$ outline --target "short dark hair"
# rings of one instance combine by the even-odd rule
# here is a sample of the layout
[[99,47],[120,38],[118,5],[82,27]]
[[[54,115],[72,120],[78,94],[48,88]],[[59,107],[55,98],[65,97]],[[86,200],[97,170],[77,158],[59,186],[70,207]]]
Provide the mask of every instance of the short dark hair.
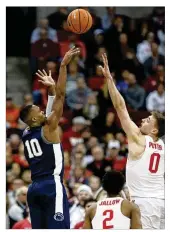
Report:
[[85,208],[87,204],[91,202],[97,202],[95,199],[91,198],[84,201],[84,206]]
[[155,118],[157,122],[158,132],[158,138],[160,138],[164,136],[165,134],[165,118],[163,114],[157,111],[153,111],[155,112],[152,112],[153,117]]
[[28,105],[24,107],[20,112],[20,119],[25,123],[29,114],[32,107],[32,105]]
[[110,195],[118,195],[119,193],[122,189],[125,183],[125,179],[124,175],[120,172],[112,170],[113,171],[106,172],[104,176],[103,175],[102,183],[103,189]]

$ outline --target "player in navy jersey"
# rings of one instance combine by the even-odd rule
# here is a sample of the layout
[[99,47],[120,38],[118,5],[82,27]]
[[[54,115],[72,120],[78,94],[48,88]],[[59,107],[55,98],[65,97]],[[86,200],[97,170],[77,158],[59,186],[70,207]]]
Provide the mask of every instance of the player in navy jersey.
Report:
[[63,107],[65,96],[65,92],[67,72],[67,66],[73,56],[79,54],[79,49],[74,47],[65,54],[60,66],[59,77],[56,85],[51,76],[51,71],[48,76],[44,69],[42,73],[40,70],[37,74],[40,78],[40,82],[46,86],[49,90],[55,88],[55,96],[51,103],[52,113],[48,112],[47,116],[43,113],[37,105],[29,105],[22,109],[20,116],[21,120],[28,125],[28,128],[24,131],[22,139],[24,144],[24,149],[25,155],[30,167],[31,171],[32,184],[29,187],[27,199],[30,211],[32,229],[69,229],[70,227],[69,208],[65,189],[62,182],[64,169],[63,162],[64,164],[62,147],[60,143],[58,124],[63,112]]

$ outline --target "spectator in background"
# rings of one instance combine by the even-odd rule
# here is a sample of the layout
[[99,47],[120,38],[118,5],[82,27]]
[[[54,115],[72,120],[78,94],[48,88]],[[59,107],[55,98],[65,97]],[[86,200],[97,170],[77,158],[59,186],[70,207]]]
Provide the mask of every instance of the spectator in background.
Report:
[[141,108],[144,106],[145,94],[145,90],[137,84],[135,75],[131,73],[130,75],[129,73],[128,80],[128,84],[129,84],[128,88],[126,92],[124,92],[124,94],[126,101],[129,106],[130,107],[135,110],[143,109]]
[[154,41],[155,36],[153,32],[149,32],[147,35],[147,39],[142,41],[141,43],[137,45],[137,52],[136,57],[137,55],[138,60],[141,64],[145,64],[144,63],[151,55],[152,54],[151,49],[151,45]]
[[82,137],[81,139],[81,134],[82,130],[86,127],[87,123],[85,119],[82,117],[74,117],[72,121],[73,126],[66,131],[65,131],[63,135],[62,142],[64,150],[65,151],[71,152],[73,147],[75,147],[78,143],[82,143],[83,141]]
[[106,158],[104,156],[104,152],[102,147],[98,146],[92,148],[92,156],[94,157],[94,161],[88,164],[87,166],[87,170],[93,175],[98,176],[101,180],[102,178],[105,173],[106,172],[110,170],[111,170],[112,165],[110,161],[106,160]]
[[67,80],[66,89],[66,94],[69,94],[71,91],[76,89],[77,85],[77,83],[76,83],[78,78],[80,77],[84,77],[83,73],[81,73],[78,71],[78,67],[79,69],[77,62],[75,61],[73,61],[69,63],[68,70]]
[[127,145],[127,140],[124,132],[123,131],[119,131],[121,132],[116,133],[116,140],[118,140],[121,146],[126,145]]
[[106,7],[106,14],[102,16],[102,26],[104,30],[109,29],[109,28],[112,24],[113,20],[114,22],[116,11],[116,7]]
[[149,112],[154,111],[154,110],[163,113],[165,112],[165,92],[164,85],[161,83],[160,82],[157,86],[157,90],[154,91],[149,94],[146,100],[146,107]]
[[108,112],[106,116],[105,121],[103,125],[100,129],[100,132],[99,133],[101,137],[103,137],[108,133],[112,133],[114,134],[118,132],[119,130],[118,126],[116,124],[115,120],[115,116],[114,112]]
[[126,55],[130,48],[129,49],[128,40],[127,34],[123,33],[121,33],[119,37],[120,47],[120,51],[121,55],[118,56],[121,57],[123,59],[125,59]]
[[33,103],[33,97],[31,93],[29,94],[30,93],[24,95],[24,103],[22,107],[24,108],[24,107],[28,105],[32,105]]
[[[34,76],[33,91],[34,89],[33,94],[35,100],[36,98],[35,102],[38,102],[38,98],[39,99],[41,95],[47,95],[47,89],[43,87],[45,86],[43,85],[39,82],[39,79],[37,75]],[[51,72],[52,77],[57,83],[58,78],[57,67],[57,59],[51,59],[49,58],[46,63],[46,68],[47,74],[50,70]]]
[[91,176],[90,178],[89,176],[89,185],[91,188],[93,193],[93,197],[95,200],[97,196],[101,189],[101,181],[99,177],[95,176]]
[[165,79],[165,72],[164,67],[163,65],[159,65],[156,67],[156,71],[155,75],[148,76],[143,85],[145,90],[147,94],[147,95],[151,92],[155,90],[156,90],[157,86],[157,82],[163,83],[164,85]]
[[7,174],[11,174],[14,178],[19,178],[21,173],[21,168],[19,164],[17,163],[12,163],[11,169],[7,171]]
[[85,81],[83,77],[79,77],[77,80],[77,88],[74,90],[73,90],[70,92],[69,93],[66,100],[67,101],[67,105],[76,113],[77,111],[77,115],[83,108],[83,107],[87,102],[88,97],[92,92],[87,86]]
[[77,153],[72,153],[72,166],[71,164],[72,168],[79,167],[79,166],[84,168],[85,166],[83,161],[84,157],[84,154],[81,152],[75,152]]
[[28,216],[27,213],[27,209],[26,205],[27,195],[28,188],[24,186],[22,187],[18,189],[17,188],[16,195],[16,203],[12,205],[9,209],[8,213],[10,221],[10,228],[12,228],[15,223],[27,217]]
[[138,36],[138,40],[141,44],[146,38],[148,33],[149,33],[149,29],[148,22],[146,21],[142,21],[142,22],[140,26],[140,30]]
[[72,188],[74,187],[75,183],[88,184],[88,181],[85,176],[85,169],[83,167],[79,166],[74,166],[76,167],[72,170],[72,174],[68,181],[69,183],[69,187]]
[[62,41],[59,43],[60,47],[60,50],[61,58],[63,58],[65,54],[70,48],[70,47],[75,46],[79,48],[80,48],[80,52],[79,56],[76,56],[73,60],[77,59],[77,61],[80,67],[84,68],[84,62],[86,58],[86,47],[84,43],[85,42],[82,42],[79,38],[77,34],[70,32],[68,35],[68,40]]
[[108,160],[112,161],[112,163],[113,167],[112,165],[113,170],[120,171],[124,172],[125,170],[127,158],[127,156],[123,156],[120,150],[121,150],[120,143],[120,142],[116,140],[114,141],[110,141],[108,145]]
[[13,128],[17,126],[18,119],[19,117],[19,113],[20,111],[18,107],[13,103],[13,99],[10,97],[9,96],[6,100],[6,121],[8,124],[8,128],[12,127]]
[[46,61],[50,58],[56,58],[60,57],[58,44],[54,42],[48,38],[48,33],[46,29],[41,29],[40,32],[40,39],[33,44],[31,46],[31,54],[32,72],[34,75],[38,68],[39,69],[44,69],[46,65]]
[[165,81],[165,67],[162,65],[158,65],[156,71],[156,78],[158,82],[164,83]]
[[84,221],[85,215],[85,210],[84,206],[85,200],[87,200],[93,197],[93,194],[91,188],[87,185],[82,185],[78,188],[77,193],[78,203],[75,203],[70,209],[70,228],[73,229],[78,222]]
[[83,110],[83,115],[86,117],[91,120],[97,117],[99,113],[99,107],[97,103],[97,101],[96,94],[93,93],[89,95],[87,99],[87,103],[84,105]]
[[129,71],[127,70],[122,70],[121,76],[122,78],[118,81],[116,82],[116,86],[118,90],[122,93],[128,89],[128,81]]
[[48,19],[44,18],[46,19],[41,19],[39,23],[39,26],[33,30],[31,37],[31,43],[34,43],[40,39],[40,33],[41,29],[46,29],[47,31],[48,40],[49,39],[53,41],[54,42],[58,42],[57,34],[56,30],[55,30],[50,27],[49,28],[49,23]]
[[57,11],[49,15],[48,18],[50,27],[51,27],[56,30],[59,30],[63,29],[62,26],[64,21],[67,21],[68,11],[68,7],[57,7]]
[[137,24],[135,19],[130,19],[128,31],[127,30],[128,38],[128,43],[131,48],[136,52],[136,49],[138,40],[137,36],[138,38],[137,28]]
[[[93,136],[91,136],[88,140],[86,144],[87,149],[86,153],[86,157],[88,157],[88,156],[92,157],[91,154],[91,149],[96,146],[99,145],[99,141],[97,137]],[[93,160],[94,159],[90,160],[93,161]]]
[[31,171],[28,169],[26,170],[22,173],[22,178],[26,186],[29,186],[31,183],[32,182],[31,177]]
[[8,191],[7,196],[8,196],[9,206],[10,207],[15,204],[16,200],[16,193],[17,189],[18,189],[24,185],[24,183],[22,179],[14,179],[11,188],[12,186],[11,191]]
[[29,215],[28,217],[20,221],[16,222],[12,228],[13,229],[32,229],[30,217]]
[[115,54],[114,56],[115,51],[119,45],[119,37],[121,33],[126,33],[126,30],[125,30],[123,18],[120,16],[116,16],[115,20],[112,21],[112,24],[108,30],[106,30],[105,35],[105,42],[108,53],[110,57],[112,57],[113,60],[116,60]]
[[88,63],[88,67],[90,76],[93,75],[95,75],[96,71],[96,66],[101,65],[102,65],[102,58],[101,58],[103,53],[107,53],[106,48],[102,46],[103,47],[99,47],[94,57],[94,54],[93,57],[90,63]]
[[157,65],[162,64],[160,65],[164,65],[164,57],[160,55],[159,56],[158,49],[158,45],[156,43],[152,43],[151,50],[152,48],[151,52],[152,51],[151,55],[147,58],[149,59],[146,59],[143,65],[144,65],[144,67],[145,75],[147,76],[151,75],[156,71]]
[[158,50],[160,55],[165,56],[165,35],[164,31],[160,29],[160,30],[157,31],[157,36],[158,38],[160,43],[159,46]]
[[96,29],[94,32],[94,37],[96,48],[95,47],[95,52],[97,52],[97,48],[100,47],[104,46],[104,31],[101,29]]
[[21,143],[21,140],[18,134],[12,134],[9,139],[7,143],[9,143],[9,144],[11,151],[12,154],[18,154],[19,152],[19,147]]
[[[89,208],[90,208],[93,203],[97,203],[95,202],[97,201],[92,198],[91,198],[87,200],[86,200],[84,204],[85,212],[86,213]],[[83,229],[83,227],[84,221],[82,221],[78,223],[74,226],[74,229]]]

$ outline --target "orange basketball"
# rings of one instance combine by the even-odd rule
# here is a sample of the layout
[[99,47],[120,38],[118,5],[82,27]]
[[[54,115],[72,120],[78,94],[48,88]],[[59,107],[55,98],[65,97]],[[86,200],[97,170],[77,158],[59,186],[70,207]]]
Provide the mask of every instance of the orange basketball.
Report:
[[77,34],[81,34],[85,33],[91,28],[92,24],[92,18],[89,12],[83,9],[75,9],[77,10],[73,10],[69,15],[67,19],[67,22],[69,30]]

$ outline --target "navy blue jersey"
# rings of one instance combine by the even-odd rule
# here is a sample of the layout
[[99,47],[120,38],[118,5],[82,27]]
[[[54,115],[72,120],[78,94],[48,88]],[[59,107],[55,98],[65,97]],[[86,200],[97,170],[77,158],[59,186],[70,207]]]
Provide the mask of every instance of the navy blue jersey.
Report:
[[24,132],[22,138],[24,145],[24,150],[25,156],[29,164],[31,171],[31,177],[33,181],[37,178],[42,177],[48,175],[56,175],[61,177],[61,182],[63,178],[64,166],[64,158],[61,144],[55,144],[47,142],[43,136],[42,131],[42,127],[36,127],[34,128],[29,129],[27,128]]

